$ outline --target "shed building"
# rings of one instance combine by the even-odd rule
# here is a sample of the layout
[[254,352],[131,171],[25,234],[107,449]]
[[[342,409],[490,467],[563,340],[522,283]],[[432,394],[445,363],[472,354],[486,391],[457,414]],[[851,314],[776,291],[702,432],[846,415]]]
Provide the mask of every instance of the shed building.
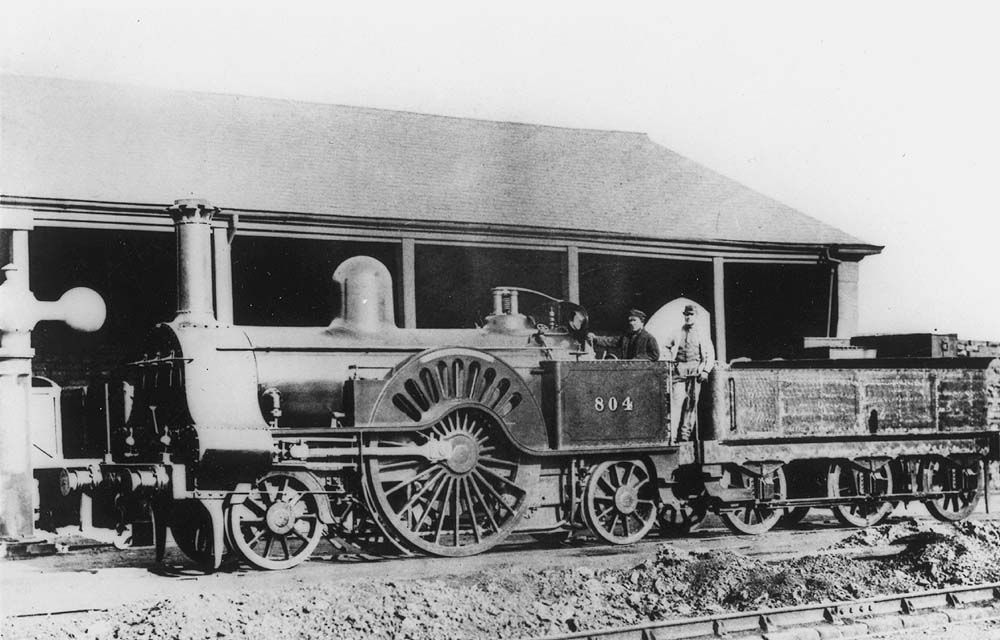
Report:
[[[229,95],[173,91],[31,77],[3,76],[0,130],[0,215],[30,217],[30,284],[39,299],[52,299],[71,286],[88,286],[102,293],[109,307],[108,323],[94,335],[78,335],[61,326],[40,325],[34,333],[35,371],[63,385],[82,385],[89,375],[123,363],[153,323],[172,318],[176,298],[174,240],[165,208],[178,198],[204,197],[223,210],[215,219],[216,312],[240,324],[325,325],[334,309],[330,276],[337,264],[354,254],[372,255],[387,264],[395,281],[397,324],[409,327],[470,327],[490,311],[492,285],[523,286],[583,304],[597,329],[618,330],[623,310],[637,306],[651,312],[680,295],[695,300],[711,312],[713,337],[721,358],[792,356],[806,336],[852,336],[856,330],[858,261],[881,250],[756,192],[659,145],[643,133],[575,129]],[[5,239],[0,258],[10,260],[11,244]]]

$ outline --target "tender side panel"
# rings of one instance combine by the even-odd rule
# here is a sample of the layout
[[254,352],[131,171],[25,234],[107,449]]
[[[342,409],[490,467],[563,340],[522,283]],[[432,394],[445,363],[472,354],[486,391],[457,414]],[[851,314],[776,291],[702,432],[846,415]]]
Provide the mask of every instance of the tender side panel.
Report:
[[715,384],[722,386],[723,405],[716,413],[716,433],[718,438],[766,438],[948,432],[960,430],[1000,428],[1000,387],[997,362],[982,359],[952,360],[947,363],[919,360],[911,362],[900,361],[880,366],[811,366],[807,363],[748,363],[717,371]]
[[593,361],[589,362],[543,362],[543,410],[556,450],[583,450],[613,447],[625,448],[667,444],[669,440],[669,370],[666,363],[629,361]]

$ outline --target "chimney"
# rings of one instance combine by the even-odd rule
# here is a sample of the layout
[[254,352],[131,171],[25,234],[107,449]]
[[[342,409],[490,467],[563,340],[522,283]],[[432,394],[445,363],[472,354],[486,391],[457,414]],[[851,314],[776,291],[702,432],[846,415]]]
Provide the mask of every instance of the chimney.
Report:
[[178,296],[176,321],[198,324],[214,324],[213,292],[211,238],[211,219],[220,210],[204,199],[180,199],[167,209],[174,221],[177,237],[177,262]]

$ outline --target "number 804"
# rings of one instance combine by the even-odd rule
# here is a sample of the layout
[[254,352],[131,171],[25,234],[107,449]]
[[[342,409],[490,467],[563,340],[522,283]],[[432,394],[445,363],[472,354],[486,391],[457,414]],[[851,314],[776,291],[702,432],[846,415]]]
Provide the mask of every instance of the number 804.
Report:
[[599,396],[594,398],[594,410],[598,412],[609,411],[613,412],[618,410],[627,411],[632,411],[634,407],[633,402],[630,396],[625,396],[621,401],[615,396],[610,396],[606,398]]

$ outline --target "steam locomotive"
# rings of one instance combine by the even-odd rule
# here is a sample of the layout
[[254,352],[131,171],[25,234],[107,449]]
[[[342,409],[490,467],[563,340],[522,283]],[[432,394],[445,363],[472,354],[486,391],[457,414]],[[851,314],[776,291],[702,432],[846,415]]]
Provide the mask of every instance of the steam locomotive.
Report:
[[260,569],[288,569],[306,560],[324,537],[359,545],[390,544],[406,552],[450,556],[477,555],[519,531],[546,537],[582,529],[611,544],[632,544],[654,529],[683,531],[713,512],[733,531],[752,535],[800,518],[812,507],[830,508],[843,523],[861,527],[879,523],[900,503],[919,501],[937,518],[956,521],[969,515],[981,497],[989,465],[1000,453],[1000,359],[838,360],[739,362],[717,366],[707,382],[694,440],[677,443],[671,425],[671,363],[598,359],[581,347],[588,326],[585,309],[565,302],[548,302],[541,325],[519,311],[516,289],[494,289],[494,310],[483,327],[458,330],[400,329],[394,323],[391,276],[385,266],[369,257],[350,257],[333,275],[341,309],[329,326],[317,328],[234,326],[217,321],[212,312],[210,222],[214,210],[197,201],[180,201],[171,208],[178,239],[179,309],[175,319],[152,330],[144,355],[128,366],[134,395],[128,421],[113,433],[105,463],[62,471],[62,491],[113,490],[152,515],[161,559],[168,527],[176,543],[192,560],[209,570],[219,567],[227,552]]

